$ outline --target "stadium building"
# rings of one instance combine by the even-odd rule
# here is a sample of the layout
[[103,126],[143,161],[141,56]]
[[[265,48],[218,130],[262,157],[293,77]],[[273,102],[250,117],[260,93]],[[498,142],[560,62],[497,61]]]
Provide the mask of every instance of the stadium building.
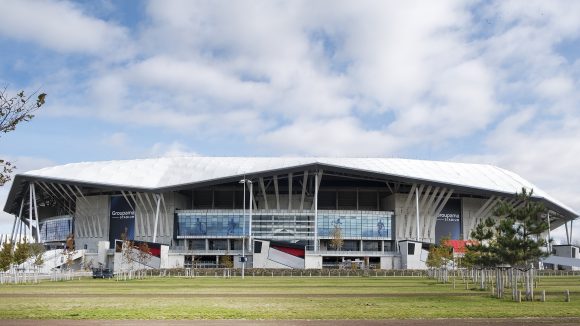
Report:
[[477,223],[493,214],[494,207],[502,200],[518,205],[515,194],[525,188],[534,190],[533,195],[549,209],[548,219],[552,230],[576,218],[576,212],[513,172],[489,165],[383,158],[276,158],[254,157],[173,157],[120,161],[76,163],[40,169],[16,175],[3,210],[15,216],[11,240],[27,235],[51,248],[62,247],[69,236],[74,235],[75,248],[84,264],[99,264],[116,269],[119,262],[115,254],[115,242],[122,238],[148,243],[155,248],[155,268],[218,267],[227,255],[237,268],[245,256],[248,268],[312,268],[335,267],[344,264],[369,264],[376,269],[424,268],[427,247],[446,235],[455,240],[466,240]]

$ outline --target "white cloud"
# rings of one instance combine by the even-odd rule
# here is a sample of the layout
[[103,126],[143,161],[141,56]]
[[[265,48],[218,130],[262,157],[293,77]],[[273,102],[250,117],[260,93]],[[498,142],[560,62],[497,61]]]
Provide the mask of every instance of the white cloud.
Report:
[[149,157],[169,157],[192,156],[198,156],[198,154],[190,149],[185,145],[176,141],[168,144],[160,142],[154,144],[149,150],[146,156]]
[[129,139],[127,134],[122,132],[116,132],[109,135],[104,135],[103,138],[103,144],[119,148],[126,148],[129,142]]
[[540,82],[537,88],[538,92],[544,96],[557,99],[561,97],[569,94],[574,88],[574,84],[571,78],[558,76],[559,77],[554,77],[543,80]]
[[120,55],[121,50],[127,51],[129,47],[127,29],[86,15],[80,8],[69,2],[59,1],[43,1],[31,0],[27,1],[9,0],[2,0],[0,4],[2,8],[2,19],[0,19],[0,33],[6,37],[19,39],[37,43],[44,47],[61,52],[74,52],[94,54],[106,53]]
[[[363,153],[371,155],[392,154],[403,145],[413,145],[438,137],[443,141],[471,134],[486,127],[498,115],[500,106],[495,103],[492,73],[476,55],[475,48],[466,42],[466,33],[459,27],[470,24],[468,8],[463,2],[449,1],[432,4],[419,3],[371,2],[355,6],[348,2],[332,2],[333,11],[328,11],[328,2],[313,5],[306,2],[173,2],[171,6],[161,1],[151,1],[147,9],[151,24],[145,25],[140,36],[141,55],[127,65],[116,66],[114,70],[104,69],[93,83],[92,94],[97,100],[97,114],[107,120],[122,117],[143,125],[163,127],[190,133],[193,129],[204,135],[225,135],[238,134],[248,139],[268,139],[260,142],[293,151],[298,148],[305,154],[342,153]],[[323,147],[289,143],[305,137],[284,138],[276,136],[286,132],[308,129],[298,124],[332,126],[337,121],[349,121],[347,127],[354,138],[378,137],[377,146],[359,147],[356,142],[329,142]],[[368,124],[357,112],[393,112],[394,120]],[[399,141],[398,146],[392,146],[390,139],[414,129],[423,131]],[[441,125],[454,126],[442,130]]]
[[366,131],[361,127],[356,119],[350,118],[340,118],[327,120],[299,120],[291,125],[282,127],[260,136],[256,141],[269,147],[272,152],[283,154],[308,155],[314,153],[327,156],[371,156],[381,153],[394,151],[400,147],[395,138],[378,131]]

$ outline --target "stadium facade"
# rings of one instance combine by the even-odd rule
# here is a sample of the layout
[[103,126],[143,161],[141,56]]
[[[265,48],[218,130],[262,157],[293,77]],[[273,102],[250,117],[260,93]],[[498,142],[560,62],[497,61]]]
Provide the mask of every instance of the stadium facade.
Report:
[[363,262],[382,269],[423,268],[427,246],[446,236],[456,240],[467,240],[472,229],[482,220],[493,215],[494,206],[502,200],[518,205],[515,194],[525,188],[534,190],[533,196],[547,206],[552,230],[576,218],[576,212],[513,172],[489,165],[386,158],[277,158],[255,157],[174,157],[119,161],[75,163],[26,172],[15,176],[4,210],[14,216],[11,240],[27,235],[50,247],[61,247],[72,233],[76,249],[82,253],[83,261],[115,268],[115,241],[123,238],[164,245],[158,252],[159,267],[217,267],[227,255],[236,266],[247,256],[247,268],[318,268]]

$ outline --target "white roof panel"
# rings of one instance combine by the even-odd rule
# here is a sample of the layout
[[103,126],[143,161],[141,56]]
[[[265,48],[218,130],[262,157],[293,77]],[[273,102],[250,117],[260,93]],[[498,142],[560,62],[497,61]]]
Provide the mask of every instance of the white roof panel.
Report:
[[534,195],[545,199],[571,212],[574,211],[550,196],[544,191],[512,172],[490,165],[389,158],[296,158],[274,157],[175,157],[129,160],[75,163],[45,168],[26,172],[22,175],[107,185],[154,189],[213,180],[246,174],[250,174],[310,164],[321,164],[407,178],[512,194],[521,191],[522,187],[534,190]]

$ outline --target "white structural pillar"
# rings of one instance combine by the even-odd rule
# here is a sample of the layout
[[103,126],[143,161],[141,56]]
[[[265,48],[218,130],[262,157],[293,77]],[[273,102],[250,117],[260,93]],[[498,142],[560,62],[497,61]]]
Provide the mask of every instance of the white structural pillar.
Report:
[[18,234],[19,230],[19,226],[21,222],[22,215],[24,203],[24,197],[21,202],[19,213],[17,216],[15,215],[14,223],[10,239],[11,244],[12,243],[14,243]]
[[32,239],[33,234],[32,232],[32,228],[33,210],[33,206],[32,208],[33,203],[32,184],[31,182],[29,185],[29,215],[28,224],[29,230],[28,228],[29,239]]
[[253,198],[253,185],[252,181],[249,181],[250,197],[250,203],[249,216],[248,233],[248,237],[249,241],[248,246],[249,250],[252,250],[253,247],[252,242],[252,221],[253,203],[254,205]]
[[[15,243],[21,242],[20,241],[21,237],[20,232],[21,234],[22,223],[22,219],[20,218],[17,226],[17,230],[15,236]],[[13,249],[14,251],[14,246]]]
[[155,222],[153,236],[153,242],[156,243],[157,234],[159,217],[160,210],[161,196],[160,194],[155,194],[156,200],[156,209]]
[[37,204],[37,201],[35,187],[34,183],[31,183],[32,192],[33,196],[33,203],[34,209],[35,221],[36,235],[35,242],[40,242],[40,238],[39,219]]
[[318,228],[317,224],[318,218],[318,192],[319,184],[318,182],[319,178],[319,174],[317,171],[315,174],[315,184],[314,205],[314,251],[318,253]]
[[246,260],[245,253],[245,236],[246,238],[245,229],[246,220],[245,219],[246,215],[245,211],[246,207],[246,181],[247,181],[244,176],[243,185],[244,188],[243,193],[243,220],[242,229],[243,227],[242,234],[242,279],[244,278],[245,268],[245,258]]
[[14,236],[17,223],[18,217],[18,215],[14,215],[14,219],[12,231],[10,237],[10,243],[14,243]]
[[419,196],[418,187],[415,188],[416,196],[416,240],[419,241],[419,202]]
[[[22,220],[22,218],[20,218],[20,223],[18,223],[18,232],[16,233],[18,236],[18,241],[16,242],[20,243],[22,240],[22,230],[24,223]],[[14,247],[12,247],[12,250],[14,250]]]
[[547,243],[549,254],[551,254],[552,250],[550,239],[551,239],[551,232],[550,228],[551,228],[550,216],[550,212],[548,211],[547,215],[548,227],[548,241]]

